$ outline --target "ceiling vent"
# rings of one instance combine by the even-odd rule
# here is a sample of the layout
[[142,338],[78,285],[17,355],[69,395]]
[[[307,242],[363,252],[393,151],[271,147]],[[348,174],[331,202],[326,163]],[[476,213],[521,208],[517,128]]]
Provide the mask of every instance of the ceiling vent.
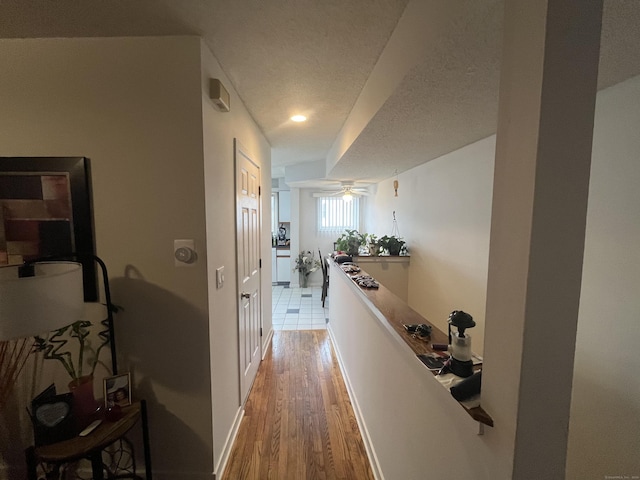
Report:
[[230,112],[230,98],[228,92],[219,79],[210,79],[210,97],[218,110],[222,112]]

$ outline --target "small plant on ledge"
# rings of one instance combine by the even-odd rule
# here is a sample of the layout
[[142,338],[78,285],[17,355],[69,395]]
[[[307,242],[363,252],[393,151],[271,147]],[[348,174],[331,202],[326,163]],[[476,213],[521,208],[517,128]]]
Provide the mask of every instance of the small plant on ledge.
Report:
[[308,276],[315,271],[321,266],[320,260],[315,259],[313,253],[310,251],[301,251],[298,255],[296,259],[296,264],[293,271],[298,271],[300,283],[300,287],[307,288]]
[[387,251],[391,255],[395,256],[400,255],[401,252],[406,243],[405,241],[400,238],[394,236],[390,236],[384,235],[379,241],[380,247]]
[[367,237],[367,242],[369,253],[372,256],[378,256],[380,253],[380,241],[375,234],[368,234]]
[[337,249],[346,253],[351,256],[355,256],[358,255],[359,247],[366,242],[367,233],[362,234],[358,233],[358,231],[354,229],[352,230],[346,229],[344,233],[337,239],[336,243]]

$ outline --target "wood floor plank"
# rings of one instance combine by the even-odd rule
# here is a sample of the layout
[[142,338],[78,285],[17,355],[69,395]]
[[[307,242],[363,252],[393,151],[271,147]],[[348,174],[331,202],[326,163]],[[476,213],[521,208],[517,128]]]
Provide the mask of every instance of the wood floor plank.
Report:
[[221,480],[289,480],[369,480],[374,478],[343,379],[326,331],[322,330],[280,331],[274,334],[271,348],[262,363],[246,404],[244,416],[226,468]]

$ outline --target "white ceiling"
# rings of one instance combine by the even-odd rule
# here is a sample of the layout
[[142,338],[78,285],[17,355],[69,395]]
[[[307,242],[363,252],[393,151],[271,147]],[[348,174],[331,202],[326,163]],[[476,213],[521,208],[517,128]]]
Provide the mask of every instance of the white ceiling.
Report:
[[[286,167],[306,162],[316,167],[307,179],[298,168],[296,186],[320,186],[347,180],[368,184],[384,179],[492,134],[496,128],[503,2],[499,0],[458,0],[454,2],[429,2],[422,0],[98,0],[0,0],[0,38],[180,35],[202,35],[271,145],[274,172],[282,174]],[[640,0],[605,0],[599,82],[600,89],[640,74]],[[287,119],[300,111],[310,118],[305,124],[295,124]]]

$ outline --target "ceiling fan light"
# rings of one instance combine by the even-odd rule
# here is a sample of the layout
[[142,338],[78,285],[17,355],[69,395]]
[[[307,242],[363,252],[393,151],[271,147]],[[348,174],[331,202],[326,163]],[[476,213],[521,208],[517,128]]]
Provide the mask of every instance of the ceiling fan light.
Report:
[[343,201],[348,202],[352,201],[353,196],[351,192],[350,191],[346,191],[343,196]]

